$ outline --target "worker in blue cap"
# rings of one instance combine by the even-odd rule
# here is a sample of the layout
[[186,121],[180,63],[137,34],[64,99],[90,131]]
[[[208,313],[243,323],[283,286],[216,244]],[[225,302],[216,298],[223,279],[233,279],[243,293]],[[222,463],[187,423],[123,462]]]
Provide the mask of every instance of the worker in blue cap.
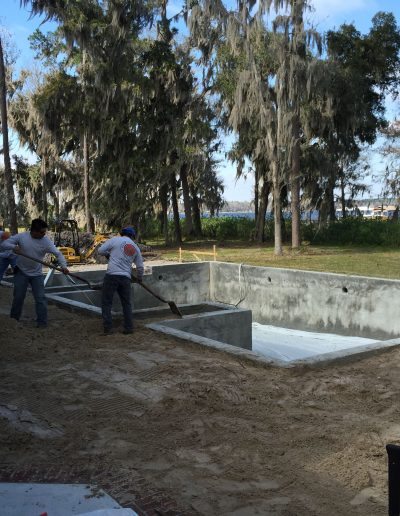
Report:
[[120,235],[112,238],[108,240],[99,248],[98,253],[109,257],[108,267],[104,279],[102,291],[102,313],[104,330],[104,334],[108,335],[113,333],[112,310],[113,299],[116,291],[119,296],[123,310],[124,324],[124,334],[129,334],[133,333],[133,320],[131,298],[131,281],[132,265],[135,264],[137,273],[137,279],[140,284],[142,280],[144,269],[142,256],[138,246],[134,241],[136,234],[135,230],[131,227],[125,227],[120,231]]

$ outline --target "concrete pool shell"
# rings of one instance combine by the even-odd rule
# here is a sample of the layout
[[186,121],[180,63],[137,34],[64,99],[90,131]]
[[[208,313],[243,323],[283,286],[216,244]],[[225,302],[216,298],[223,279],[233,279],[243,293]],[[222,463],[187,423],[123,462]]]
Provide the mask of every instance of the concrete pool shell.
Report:
[[[153,266],[150,273],[145,275],[145,282],[158,293],[166,298],[174,300],[183,311],[183,320],[172,316],[168,308],[137,285],[133,285],[134,295],[134,313],[137,318],[152,319],[146,327],[203,345],[213,347],[249,360],[282,366],[310,365],[362,356],[400,345],[400,300],[398,296],[400,281],[285,269],[252,266],[219,262],[201,262]],[[314,352],[308,358],[283,360],[275,356],[252,351],[252,322],[284,329],[296,336],[296,331],[317,333],[322,338],[330,338],[330,334],[342,336],[343,348],[328,352],[321,346],[321,353]],[[79,290],[65,283],[65,277],[55,274],[51,285],[46,289],[48,298],[60,305],[100,315],[100,291]],[[79,272],[93,283],[103,280],[104,270]],[[114,308],[116,316],[121,314],[121,308],[116,298]]]

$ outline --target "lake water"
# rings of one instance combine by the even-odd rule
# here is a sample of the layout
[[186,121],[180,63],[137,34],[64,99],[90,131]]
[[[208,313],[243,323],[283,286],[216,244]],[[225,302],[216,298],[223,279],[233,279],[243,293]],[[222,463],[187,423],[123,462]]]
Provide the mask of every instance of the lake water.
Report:
[[[236,212],[222,211],[214,216],[221,218],[221,217],[244,218],[255,220],[255,216],[254,212],[246,211],[248,212]],[[313,210],[310,212],[305,212],[301,214],[301,220],[306,221],[317,221],[319,212],[317,210]],[[266,212],[266,220],[273,220],[273,211]],[[290,220],[291,216],[290,212],[284,212],[283,216],[285,220]],[[209,218],[209,212],[204,212],[202,215],[203,218]],[[185,214],[180,212],[180,218],[183,219],[185,218]],[[172,219],[172,214],[170,214],[168,218]]]

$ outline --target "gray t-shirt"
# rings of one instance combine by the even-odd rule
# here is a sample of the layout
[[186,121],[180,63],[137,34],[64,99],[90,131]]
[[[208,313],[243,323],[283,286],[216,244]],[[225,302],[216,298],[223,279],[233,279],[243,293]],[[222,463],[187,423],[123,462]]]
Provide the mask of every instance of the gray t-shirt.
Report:
[[[2,243],[2,248],[12,250],[18,245],[23,253],[39,260],[43,260],[48,252],[56,256],[62,268],[67,268],[67,264],[63,255],[55,246],[53,242],[46,236],[39,239],[34,239],[29,232],[25,232],[14,235]],[[38,276],[42,275],[42,265],[26,258],[22,256],[17,255],[17,266],[26,276]]]
[[9,250],[5,250],[5,247],[4,249],[3,245],[5,241],[6,240],[2,240],[2,236],[4,233],[5,232],[0,230],[0,258],[13,258],[16,256]]
[[137,271],[137,277],[141,279],[144,272],[143,261],[139,247],[128,237],[123,236],[117,236],[108,240],[99,248],[98,253],[101,255],[110,255],[109,262],[107,270],[107,274],[125,276],[131,279],[132,264],[135,263]]

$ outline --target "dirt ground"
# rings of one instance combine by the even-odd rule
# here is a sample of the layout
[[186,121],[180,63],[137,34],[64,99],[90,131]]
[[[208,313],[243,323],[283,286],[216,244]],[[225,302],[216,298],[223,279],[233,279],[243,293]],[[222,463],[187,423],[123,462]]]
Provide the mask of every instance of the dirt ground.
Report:
[[350,515],[377,516],[387,514],[387,463],[385,443],[400,442],[400,349],[341,366],[284,370],[273,367],[259,367],[219,352],[152,332],[140,320],[134,335],[103,336],[99,319],[49,306],[50,325],[47,330],[35,329],[32,298],[28,296],[23,319],[18,323],[8,318],[12,290],[0,286],[0,342],[1,364],[0,405],[0,464],[22,468],[44,463],[47,467],[82,464],[90,471],[111,468],[127,471],[131,468],[152,485],[176,501],[185,514],[219,515],[272,515],[299,516]]

